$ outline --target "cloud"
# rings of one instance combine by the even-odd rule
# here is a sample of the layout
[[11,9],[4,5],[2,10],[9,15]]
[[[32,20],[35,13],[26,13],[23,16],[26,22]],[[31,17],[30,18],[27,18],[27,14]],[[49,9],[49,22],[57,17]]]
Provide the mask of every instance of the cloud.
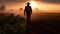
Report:
[[[48,3],[55,3],[60,4],[60,0],[34,0],[36,1],[40,1]],[[24,2],[28,0],[26,0],[0,0],[0,2]]]
[[6,0],[9,2],[24,2],[26,0]]
[[60,4],[60,0],[33,0],[36,1],[41,1],[47,3],[55,3]]
[[35,1],[40,1],[48,3],[56,3],[60,4],[60,0],[37,0]]
[[25,2],[27,0],[0,0],[0,2]]

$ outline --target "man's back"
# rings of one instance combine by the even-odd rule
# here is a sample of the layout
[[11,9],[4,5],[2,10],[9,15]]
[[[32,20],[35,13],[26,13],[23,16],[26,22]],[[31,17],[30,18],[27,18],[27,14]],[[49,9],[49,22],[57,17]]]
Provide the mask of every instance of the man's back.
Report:
[[25,9],[26,13],[28,14],[32,13],[32,9],[31,6],[26,6]]

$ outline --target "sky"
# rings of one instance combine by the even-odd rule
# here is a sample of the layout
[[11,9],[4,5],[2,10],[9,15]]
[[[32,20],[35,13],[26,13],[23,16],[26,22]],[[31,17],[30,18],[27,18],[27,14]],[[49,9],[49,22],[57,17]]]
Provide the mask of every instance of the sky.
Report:
[[60,0],[0,0],[0,5],[5,5],[7,10],[8,9],[11,10],[9,9],[14,9],[15,10],[16,9],[23,8],[23,10],[25,5],[26,7],[26,3],[29,1],[30,1],[32,8],[38,10],[60,10]]
[[[17,2],[21,2],[30,1],[32,0],[0,0],[0,2],[4,3],[7,2],[14,2],[12,3]],[[33,0],[35,1],[39,1],[51,3],[55,3],[60,4],[60,0]]]

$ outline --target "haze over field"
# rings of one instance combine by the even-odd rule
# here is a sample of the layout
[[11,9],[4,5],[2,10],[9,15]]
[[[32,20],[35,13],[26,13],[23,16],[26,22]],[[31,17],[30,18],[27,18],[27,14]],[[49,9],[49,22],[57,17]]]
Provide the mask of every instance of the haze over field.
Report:
[[54,1],[50,0],[3,0],[5,1],[1,0],[0,1],[0,5],[5,5],[6,6],[6,10],[19,10],[21,7],[24,11],[24,7],[25,7],[27,2],[30,2],[32,7],[33,11],[35,11],[42,12],[40,11],[49,12],[55,12],[53,11],[58,12],[60,12],[60,4],[59,0],[52,0]]

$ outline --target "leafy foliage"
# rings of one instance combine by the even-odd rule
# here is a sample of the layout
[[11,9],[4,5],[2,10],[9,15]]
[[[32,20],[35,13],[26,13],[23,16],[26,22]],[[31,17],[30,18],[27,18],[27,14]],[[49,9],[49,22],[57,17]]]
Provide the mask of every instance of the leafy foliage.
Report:
[[25,28],[26,24],[24,17],[18,16],[20,15],[14,16],[13,12],[12,14],[8,15],[9,16],[4,16],[0,17],[0,34],[22,34]]

